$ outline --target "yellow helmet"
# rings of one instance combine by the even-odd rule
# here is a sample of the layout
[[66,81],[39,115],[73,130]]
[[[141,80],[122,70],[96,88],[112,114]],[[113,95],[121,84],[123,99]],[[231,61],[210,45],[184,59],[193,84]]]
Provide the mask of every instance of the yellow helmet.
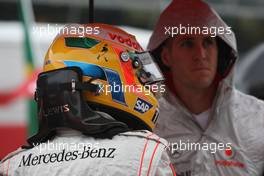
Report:
[[163,80],[163,76],[148,52],[144,52],[134,36],[116,27],[104,24],[98,24],[94,23],[85,25],[77,24],[65,26],[54,40],[47,52],[44,63],[44,72],[62,68],[76,66],[82,69],[83,75],[82,82],[89,81],[94,84],[99,86],[99,91],[95,92],[83,91],[83,96],[85,100],[92,109],[105,112],[113,117],[117,120],[126,123],[130,127],[134,129],[144,129],[153,130],[158,116],[158,102],[153,93],[150,85]]

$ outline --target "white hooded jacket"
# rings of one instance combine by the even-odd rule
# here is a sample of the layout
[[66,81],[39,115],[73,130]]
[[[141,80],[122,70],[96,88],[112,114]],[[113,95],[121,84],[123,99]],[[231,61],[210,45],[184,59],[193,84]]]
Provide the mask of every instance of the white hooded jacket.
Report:
[[[157,125],[154,131],[159,135],[169,141],[171,146],[171,150],[169,154],[172,162],[178,175],[187,176],[191,175],[204,176],[259,176],[263,173],[264,165],[264,102],[240,92],[223,82],[218,91],[218,98],[212,108],[211,120],[206,130],[203,130],[192,116],[192,114],[170,93],[160,100],[160,117],[158,120]],[[231,151],[225,150],[231,147]],[[188,147],[183,145],[190,145]]]
[[[205,130],[201,128],[190,112],[168,89],[164,97],[160,99],[160,115],[154,132],[169,141],[171,146],[170,157],[178,176],[260,176],[264,170],[264,102],[253,97],[242,93],[235,89],[233,85],[233,73],[237,50],[235,37],[233,33],[229,34],[217,35],[225,44],[226,51],[218,50],[222,55],[218,58],[220,61],[219,65],[223,66],[220,74],[222,78],[219,84],[218,88],[211,111],[209,124]],[[174,0],[162,13],[148,44],[148,48],[151,52],[155,52],[169,36],[165,34],[165,27],[169,28],[176,27],[180,25],[215,27],[228,27],[221,18],[202,0]],[[155,56],[158,61],[160,56]]]

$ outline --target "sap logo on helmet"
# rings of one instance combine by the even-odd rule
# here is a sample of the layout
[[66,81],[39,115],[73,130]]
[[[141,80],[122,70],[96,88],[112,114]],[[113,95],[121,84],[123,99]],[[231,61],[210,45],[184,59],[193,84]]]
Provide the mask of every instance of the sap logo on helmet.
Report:
[[133,41],[132,42],[130,38],[125,38],[119,35],[111,33],[108,33],[108,34],[112,41],[113,40],[118,41],[120,43],[128,45],[126,46],[132,47],[138,50],[142,50],[142,49],[138,43]]
[[144,113],[146,112],[154,106],[152,105],[151,104],[147,102],[142,99],[138,98],[135,105],[134,110],[135,110],[143,114]]

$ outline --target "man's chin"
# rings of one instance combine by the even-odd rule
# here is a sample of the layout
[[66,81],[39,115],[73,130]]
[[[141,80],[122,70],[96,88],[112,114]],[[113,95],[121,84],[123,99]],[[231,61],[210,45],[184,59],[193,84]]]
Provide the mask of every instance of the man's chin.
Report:
[[194,84],[194,88],[195,87],[199,89],[206,89],[210,87],[211,87],[212,83],[213,85],[213,80],[211,79],[202,78],[204,79],[199,79],[195,80]]

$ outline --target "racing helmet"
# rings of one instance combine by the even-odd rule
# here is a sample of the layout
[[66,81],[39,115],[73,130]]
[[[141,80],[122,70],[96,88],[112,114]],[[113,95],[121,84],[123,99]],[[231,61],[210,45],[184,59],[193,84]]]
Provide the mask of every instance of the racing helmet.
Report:
[[49,48],[45,57],[43,69],[45,73],[67,68],[78,68],[82,71],[81,80],[82,83],[89,83],[90,85],[97,86],[96,91],[92,91],[84,86],[78,86],[74,80],[70,85],[73,92],[78,88],[82,89],[82,96],[85,101],[92,110],[104,112],[110,115],[115,119],[126,124],[133,129],[142,129],[153,130],[158,116],[158,102],[153,93],[152,87],[164,79],[162,74],[157,66],[148,52],[144,52],[134,36],[116,27],[104,24],[93,23],[84,25],[76,24],[66,25],[57,36]]

